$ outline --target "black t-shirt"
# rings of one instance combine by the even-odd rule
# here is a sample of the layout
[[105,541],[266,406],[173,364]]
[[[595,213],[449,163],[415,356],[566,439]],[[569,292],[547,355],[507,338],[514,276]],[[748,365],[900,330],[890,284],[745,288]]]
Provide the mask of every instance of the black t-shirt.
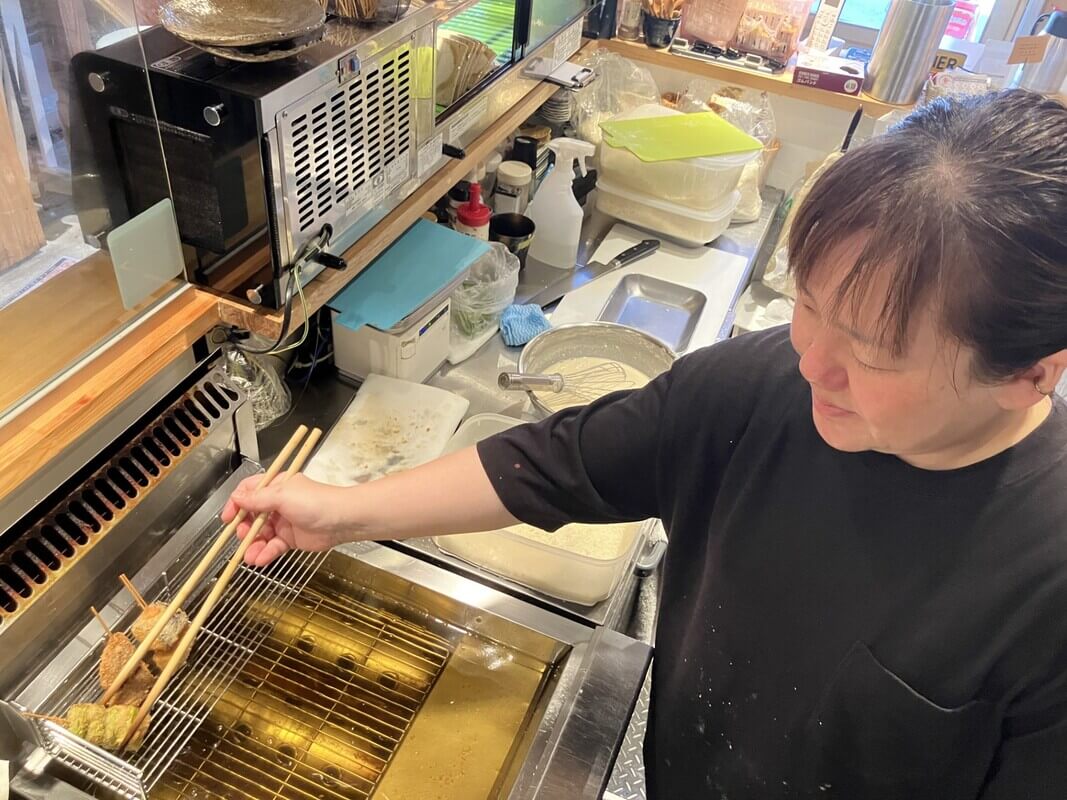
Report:
[[983,462],[952,471],[924,471],[883,453],[840,453],[823,442],[812,424],[809,387],[800,375],[786,327],[718,344],[688,356],[642,390],[618,394],[481,442],[479,455],[504,504],[518,519],[550,530],[570,521],[603,522],[661,517],[670,535],[660,608],[646,762],[649,796],[658,800],[812,797],[851,800],[1063,800],[1067,793],[1067,407],[1058,399],[1050,417],[1022,443]]

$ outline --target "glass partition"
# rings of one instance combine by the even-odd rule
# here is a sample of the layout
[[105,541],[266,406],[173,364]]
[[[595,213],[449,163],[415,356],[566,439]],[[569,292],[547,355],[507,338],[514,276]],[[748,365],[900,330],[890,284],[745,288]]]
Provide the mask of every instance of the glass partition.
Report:
[[594,4],[587,0],[532,0],[532,8],[529,41],[525,52],[530,53],[558,32],[588,12]]
[[521,43],[516,43],[516,0],[482,0],[455,15],[438,26],[436,48],[436,107],[439,120],[458,107],[480,87],[516,61]]
[[[133,55],[137,80],[126,81],[120,90],[127,105],[148,110],[106,122],[137,129],[127,150],[106,156],[150,168],[144,172],[166,176],[138,33],[157,21],[158,0],[0,0],[2,100],[0,108],[0,291],[0,415],[117,334],[183,283],[184,261],[176,230],[168,180],[131,186],[121,204],[102,189],[98,174],[102,153],[96,152],[93,126],[101,124],[97,110],[117,88],[112,70],[80,69],[86,56],[105,48],[120,48]],[[125,203],[129,212],[115,219],[114,210]]]

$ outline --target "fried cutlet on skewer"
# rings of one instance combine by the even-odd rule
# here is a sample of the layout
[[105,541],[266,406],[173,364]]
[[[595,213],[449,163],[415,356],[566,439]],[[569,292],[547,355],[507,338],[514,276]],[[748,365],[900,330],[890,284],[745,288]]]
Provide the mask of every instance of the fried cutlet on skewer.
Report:
[[[126,575],[122,574],[119,578],[136,603],[141,607],[142,611],[131,627],[131,632],[138,641],[143,641],[148,636],[159,617],[167,609],[167,604],[160,602],[147,603]],[[173,650],[189,625],[189,620],[184,611],[179,608],[162,629],[152,645],[152,651],[163,653]],[[161,670],[169,659],[169,654],[157,659],[152,659]]]
[[[114,681],[123,667],[135,651],[134,645],[125,634],[112,632],[94,607],[90,609],[106,632],[107,637],[100,659],[98,674],[101,687],[106,690]],[[146,665],[142,662],[126,682],[113,699],[114,704],[139,706],[146,697],[154,682],[154,678]]]

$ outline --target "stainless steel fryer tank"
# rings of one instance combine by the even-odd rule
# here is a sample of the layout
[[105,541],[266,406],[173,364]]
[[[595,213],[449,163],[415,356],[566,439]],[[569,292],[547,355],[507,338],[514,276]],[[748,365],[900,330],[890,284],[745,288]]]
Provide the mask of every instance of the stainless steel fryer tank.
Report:
[[[395,800],[416,785],[443,797],[544,798],[600,798],[650,660],[650,648],[614,631],[568,619],[408,553],[371,543],[350,544],[329,554],[290,553],[264,571],[241,567],[200,635],[189,660],[155,706],[144,748],[124,760],[81,741],[54,722],[17,720],[18,708],[61,717],[73,702],[94,700],[100,692],[95,673],[103,636],[79,603],[90,595],[114,630],[126,630],[138,612],[116,580],[124,570],[147,599],[165,598],[182,580],[219,530],[218,513],[236,482],[261,468],[247,459],[219,479],[198,483],[180,464],[235,463],[240,395],[227,413],[209,414],[211,428],[174,465],[173,473],[149,484],[137,504],[147,509],[195,508],[176,529],[157,536],[151,548],[137,546],[135,518],[97,533],[92,571],[67,569],[46,584],[33,605],[48,609],[47,597],[83,587],[66,609],[53,646],[24,649],[8,661],[0,724],[25,740],[12,790],[27,797],[89,792],[98,797],[157,798],[360,797]],[[196,459],[201,444],[216,453],[207,463]],[[510,719],[504,732],[484,723]],[[191,602],[194,606],[211,582],[205,582]],[[227,551],[209,574],[217,574]]]

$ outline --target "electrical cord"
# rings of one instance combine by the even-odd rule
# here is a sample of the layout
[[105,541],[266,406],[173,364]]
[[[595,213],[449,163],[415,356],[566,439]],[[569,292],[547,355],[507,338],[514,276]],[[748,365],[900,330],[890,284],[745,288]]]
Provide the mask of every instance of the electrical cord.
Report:
[[274,349],[263,355],[278,355],[298,348],[306,342],[311,324],[308,313],[308,306],[300,278],[300,268],[297,268],[294,272],[293,278],[297,286],[297,290],[301,303],[301,311],[304,319],[302,335],[298,341],[281,349],[277,347],[281,342],[277,343]]
[[[234,325],[227,329],[218,327],[215,331],[223,333],[221,340],[213,335],[214,344],[230,343],[242,352],[248,355],[270,356],[282,353],[299,346],[306,340],[308,327],[307,304],[300,278],[301,266],[296,266],[293,271],[289,284],[283,311],[281,330],[276,341],[264,348],[251,348],[242,343],[251,333],[239,331]],[[292,345],[282,348],[282,344],[289,335],[292,322],[292,307],[295,293],[299,295],[304,319],[304,331],[300,341]]]

